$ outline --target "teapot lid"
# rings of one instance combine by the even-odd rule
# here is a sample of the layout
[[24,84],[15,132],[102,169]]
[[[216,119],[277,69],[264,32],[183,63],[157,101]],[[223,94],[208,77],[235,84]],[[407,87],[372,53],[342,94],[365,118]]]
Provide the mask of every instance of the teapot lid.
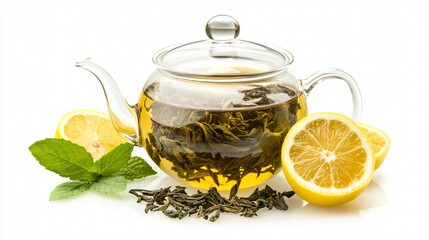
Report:
[[209,20],[206,25],[206,33],[209,39],[165,48],[157,52],[153,58],[154,63],[161,69],[175,75],[203,77],[228,77],[248,75],[254,75],[274,73],[284,69],[293,62],[293,57],[291,53],[283,49],[264,45],[248,41],[236,39],[240,32],[240,26],[236,20],[230,16],[226,15],[217,15]]

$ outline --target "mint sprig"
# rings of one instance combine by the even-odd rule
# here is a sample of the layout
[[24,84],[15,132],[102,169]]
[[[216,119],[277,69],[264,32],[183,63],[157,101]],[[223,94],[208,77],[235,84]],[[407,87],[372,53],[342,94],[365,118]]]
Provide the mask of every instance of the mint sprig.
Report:
[[90,189],[97,192],[108,194],[113,194],[126,190],[127,180],[133,180],[152,175],[156,173],[145,160],[139,157],[131,157],[133,145],[128,143],[121,144],[111,151],[103,156],[98,161],[94,161],[91,155],[86,149],[79,145],[63,139],[55,139],[49,138],[44,140],[38,141],[30,146],[29,150],[39,163],[47,169],[73,181],[71,181],[60,184],[50,194],[49,200],[53,201],[67,199],[78,195]]

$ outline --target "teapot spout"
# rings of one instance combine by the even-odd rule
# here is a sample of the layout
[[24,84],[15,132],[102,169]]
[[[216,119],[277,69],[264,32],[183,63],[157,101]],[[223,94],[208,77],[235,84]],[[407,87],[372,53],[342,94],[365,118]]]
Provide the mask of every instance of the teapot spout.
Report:
[[135,145],[139,145],[140,141],[140,137],[138,125],[138,110],[135,106],[129,105],[122,95],[117,85],[109,73],[100,66],[93,62],[88,58],[84,60],[76,63],[76,67],[82,68],[90,72],[98,79],[101,84],[105,94],[110,117],[115,128],[118,133],[123,137]]

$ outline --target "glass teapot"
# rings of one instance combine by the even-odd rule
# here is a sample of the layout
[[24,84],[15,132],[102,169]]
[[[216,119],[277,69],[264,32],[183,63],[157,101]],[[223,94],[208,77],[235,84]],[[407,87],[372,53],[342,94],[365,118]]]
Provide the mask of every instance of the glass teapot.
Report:
[[351,76],[337,69],[320,71],[306,79],[300,80],[294,77],[287,69],[293,61],[293,55],[285,50],[248,41],[236,39],[240,31],[240,26],[234,18],[226,15],[218,15],[209,20],[206,25],[206,32],[209,39],[170,47],[160,50],[154,55],[153,60],[157,68],[149,78],[143,88],[139,101],[136,105],[130,105],[125,101],[111,76],[102,68],[89,59],[75,63],[79,67],[87,70],[95,75],[103,86],[111,119],[118,133],[136,145],[145,148],[148,154],[159,167],[170,176],[189,185],[200,188],[207,188],[214,186],[222,190],[228,190],[238,182],[241,189],[263,183],[278,173],[281,167],[281,147],[288,130],[299,120],[308,114],[307,110],[306,97],[317,84],[327,79],[339,79],[345,81],[350,88],[353,100],[353,118],[359,119],[361,111],[361,99],[358,86]]

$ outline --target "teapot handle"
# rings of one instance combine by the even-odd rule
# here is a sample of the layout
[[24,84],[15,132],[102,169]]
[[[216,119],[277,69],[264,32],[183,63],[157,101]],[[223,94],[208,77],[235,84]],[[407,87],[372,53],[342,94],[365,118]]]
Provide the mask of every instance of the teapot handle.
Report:
[[348,85],[350,89],[352,95],[353,101],[353,107],[352,118],[357,121],[361,118],[362,103],[361,94],[358,86],[354,79],[350,75],[343,71],[338,69],[325,69],[327,70],[322,70],[315,73],[306,79],[302,81],[304,89],[307,96],[313,88],[318,84],[328,79],[339,79],[345,81]]

